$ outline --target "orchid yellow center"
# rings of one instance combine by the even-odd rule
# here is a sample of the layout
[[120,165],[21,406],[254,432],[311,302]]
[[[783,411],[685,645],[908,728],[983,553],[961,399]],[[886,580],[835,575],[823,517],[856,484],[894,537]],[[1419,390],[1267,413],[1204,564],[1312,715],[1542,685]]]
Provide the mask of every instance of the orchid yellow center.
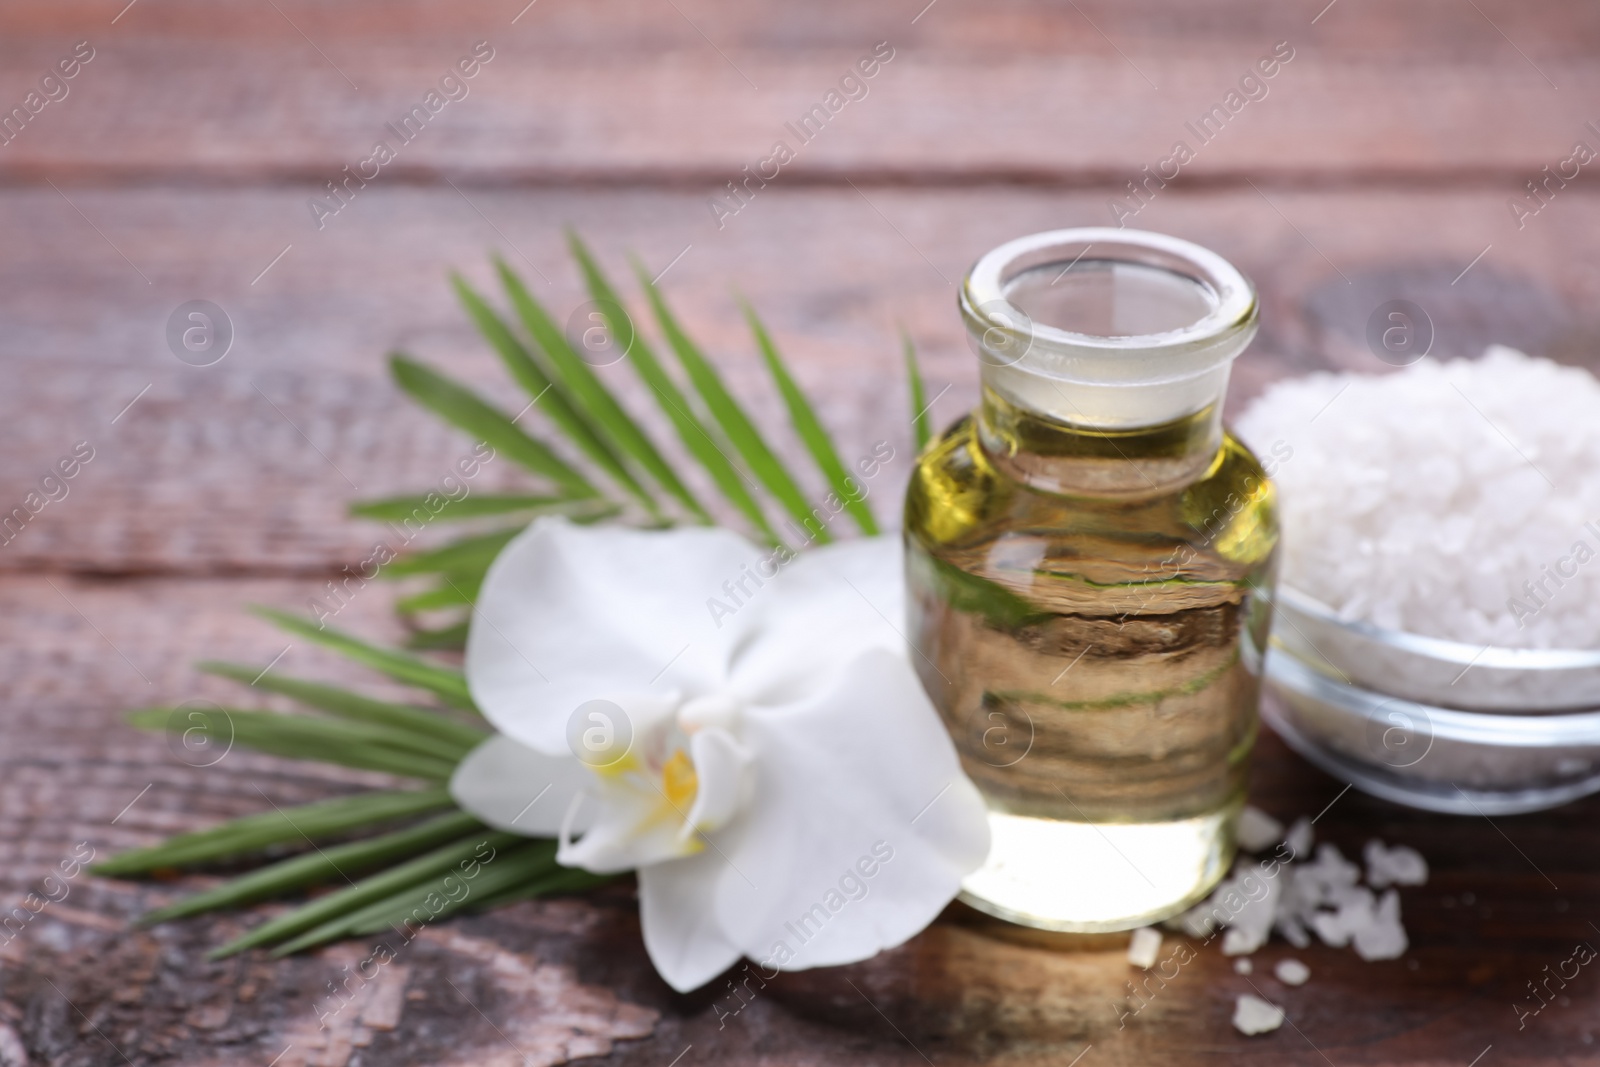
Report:
[[698,789],[698,779],[693,763],[684,750],[680,749],[673,753],[662,769],[662,781],[663,791],[670,803],[681,811],[685,810],[692,804]]

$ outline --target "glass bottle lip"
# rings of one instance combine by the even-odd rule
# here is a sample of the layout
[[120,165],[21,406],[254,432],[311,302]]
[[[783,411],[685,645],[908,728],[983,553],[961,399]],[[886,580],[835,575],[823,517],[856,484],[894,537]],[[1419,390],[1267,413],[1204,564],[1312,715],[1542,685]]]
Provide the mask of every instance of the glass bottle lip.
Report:
[[[1250,342],[1258,323],[1258,298],[1252,282],[1222,256],[1192,242],[1154,232],[1106,227],[1086,227],[1042,232],[1008,241],[982,256],[967,275],[960,294],[960,309],[976,352],[985,363],[1069,381],[1129,385],[1194,377],[1230,362]],[[1006,287],[1024,272],[1055,263],[1072,264],[1092,254],[1092,261],[1134,264],[1168,271],[1198,285],[1210,309],[1192,322],[1163,332],[1114,336],[1078,332],[1035,320],[1010,300]]]

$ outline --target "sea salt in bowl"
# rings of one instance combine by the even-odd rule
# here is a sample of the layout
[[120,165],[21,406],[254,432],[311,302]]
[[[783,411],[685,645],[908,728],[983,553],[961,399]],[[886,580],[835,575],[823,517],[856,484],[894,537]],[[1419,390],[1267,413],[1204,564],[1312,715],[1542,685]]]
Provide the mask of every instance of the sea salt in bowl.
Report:
[[1427,810],[1467,814],[1496,814],[1540,810],[1600,791],[1600,708],[1593,708],[1600,690],[1600,652],[1482,648],[1337,619],[1325,606],[1292,589],[1279,589],[1272,643],[1265,661],[1266,691],[1262,712],[1277,734],[1313,764],[1373,795]]
[[1583,371],[1495,347],[1480,361],[1422,364],[1388,376],[1318,375],[1272,387],[1240,420],[1238,430],[1262,455],[1274,455],[1283,506],[1285,557],[1266,672],[1265,719],[1311,762],[1375,795],[1430,810],[1482,814],[1537,810],[1600,791],[1600,560],[1600,455],[1600,383]]
[[1280,588],[1275,605],[1274,645],[1324,676],[1411,701],[1464,710],[1515,714],[1540,714],[1600,708],[1600,651],[1505,647],[1478,645],[1384,628],[1365,621],[1341,619],[1331,607],[1291,587]]

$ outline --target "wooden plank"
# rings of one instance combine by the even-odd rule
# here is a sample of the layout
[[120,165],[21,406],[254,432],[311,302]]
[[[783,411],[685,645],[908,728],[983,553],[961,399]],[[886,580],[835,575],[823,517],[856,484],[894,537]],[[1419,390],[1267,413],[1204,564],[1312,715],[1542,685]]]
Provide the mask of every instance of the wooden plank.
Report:
[[[0,569],[57,566],[112,572],[325,571],[365,558],[382,528],[345,519],[349,500],[433,486],[471,445],[402,399],[385,379],[383,353],[398,345],[480,384],[513,412],[525,406],[464,322],[441,273],[452,263],[492,289],[484,250],[500,247],[563,321],[583,300],[563,247],[562,225],[584,232],[621,282],[630,251],[640,255],[739,390],[774,427],[784,423],[731,295],[735,287],[759,307],[852,456],[885,439],[906,455],[908,412],[902,399],[896,321],[906,324],[924,355],[940,420],[972,404],[975,366],[954,313],[954,284],[974,257],[1007,237],[1049,227],[1097,222],[1106,194],[988,187],[965,191],[771,189],[718,232],[691,192],[428,190],[397,186],[370,189],[319,235],[301,215],[304,187],[234,192],[189,189],[73,190],[71,205],[50,188],[0,192],[8,239],[0,256],[0,353],[11,375],[0,402],[0,500],[9,512],[79,440],[97,450],[69,491],[0,551]],[[1264,332],[1236,371],[1234,404],[1271,377],[1329,364],[1376,367],[1362,341],[1366,318],[1382,301],[1406,294],[1430,310],[1441,334],[1437,353],[1475,352],[1491,339],[1574,356],[1592,349],[1597,261],[1585,238],[1600,221],[1600,201],[1574,188],[1517,231],[1497,193],[1299,192],[1264,185],[1260,191],[1168,192],[1144,209],[1138,224],[1191,237],[1230,256],[1258,281],[1264,298]],[[191,367],[167,351],[163,324],[179,303],[200,297],[220,303],[235,324],[234,349],[216,366]],[[873,501],[883,518],[896,516],[901,464]],[[640,412],[651,407],[619,364],[607,373]],[[481,477],[483,487],[515,482],[509,463],[494,462]]]
[[[1110,44],[1090,31],[1089,20],[1123,47],[1211,47],[1252,33],[1311,23],[1327,4],[1276,4],[1254,0],[1221,0],[1201,6],[1169,0],[1081,0],[1074,7],[1003,0],[984,5],[939,5],[925,14],[926,1],[882,6],[852,4],[845,0],[819,0],[802,11],[774,0],[735,5],[705,0],[677,0],[678,11],[646,0],[597,0],[593,4],[528,8],[510,0],[459,0],[445,8],[422,0],[357,0],[331,7],[312,0],[274,0],[282,14],[249,4],[220,7],[201,0],[176,0],[124,12],[127,0],[62,0],[58,3],[6,11],[6,27],[14,37],[69,35],[117,24],[119,33],[200,41],[252,38],[305,44],[301,31],[315,39],[389,42],[434,39],[453,29],[484,28],[516,17],[554,50],[582,47],[646,54],[703,40],[696,25],[723,47],[798,50],[853,43],[875,28],[894,22],[916,25],[918,35],[942,48],[1033,53],[1057,51],[1065,46],[1114,54]],[[1518,4],[1515,0],[1477,0],[1482,14],[1468,21],[1451,0],[1424,0],[1398,5],[1341,1],[1340,18],[1319,18],[1314,25],[1331,43],[1354,54],[1406,47],[1424,62],[1510,51],[1496,24],[1535,57],[1582,55],[1600,40],[1600,17],[1583,6]]]
[[[408,972],[397,1018],[384,987],[366,988],[323,1029],[329,987],[367,958],[371,946],[353,943],[287,963],[253,954],[217,965],[203,962],[204,951],[252,919],[227,915],[132,932],[122,926],[131,915],[197,884],[115,882],[79,875],[67,899],[48,907],[0,952],[0,1018],[41,1063],[119,1063],[107,1040],[138,1062],[267,1062],[295,1043],[300,1063],[332,1062],[362,1046],[384,1063],[520,1063],[496,1028],[525,1052],[542,1041],[562,1057],[617,1045],[616,1062],[666,1064],[691,1044],[696,1063],[896,1064],[1066,1063],[1092,1044],[1092,1057],[1165,1066],[1209,1057],[1250,1064],[1467,1063],[1491,1042],[1508,1063],[1549,1062],[1582,1046],[1600,1002],[1600,987],[1578,978],[1561,993],[1567,999],[1519,1029],[1512,1004],[1590,932],[1585,919],[1600,913],[1599,798],[1543,814],[1486,821],[1405,811],[1350,791],[1300,762],[1269,735],[1259,744],[1252,799],[1280,818],[1319,814],[1316,834],[1354,856],[1371,836],[1420,848],[1433,868],[1429,885],[1402,892],[1412,947],[1401,960],[1364,964],[1346,949],[1267,947],[1247,983],[1211,942],[1131,1018],[1117,1008],[1136,974],[1116,942],[1070,951],[1004,941],[955,912],[904,947],[857,966],[784,975],[741,1002],[723,982],[690,996],[675,996],[651,973],[639,942],[633,894],[622,884],[581,901],[552,901],[432,928],[395,961]],[[275,632],[238,614],[248,600],[293,605],[304,584],[295,580],[9,578],[0,584],[0,667],[18,683],[6,701],[7,744],[0,751],[0,903],[12,904],[83,840],[101,854],[224,817],[348,789],[360,776],[234,752],[211,769],[186,766],[160,742],[119,725],[120,709],[134,702],[223,696],[219,683],[194,676],[183,660],[211,654],[264,663],[284,647]],[[1288,1007],[1294,1026],[1248,1041],[1230,1030],[1231,1001],[1253,984]],[[286,667],[353,681],[361,672],[297,646],[281,661]],[[377,637],[394,631],[377,596],[353,603],[349,622]],[[1310,984],[1287,989],[1270,977],[1270,963],[1289,955],[1309,963]]]
[[[1593,115],[1584,107],[1600,87],[1600,28],[1590,13],[1504,4],[1375,6],[1346,1],[1312,24],[1315,12],[1237,2],[1195,13],[1156,3],[1046,7],[1018,2],[979,11],[941,3],[911,24],[915,13],[833,2],[799,17],[770,2],[739,13],[720,6],[628,3],[533,6],[489,2],[401,14],[380,3],[218,9],[194,3],[135,6],[113,27],[99,3],[53,6],[49,15],[7,12],[0,44],[0,101],[8,112],[76,41],[89,39],[96,57],[0,153],[0,179],[36,182],[139,180],[262,182],[339,180],[384,138],[398,151],[382,181],[434,181],[442,173],[467,183],[624,183],[667,178],[711,194],[786,141],[798,156],[782,169],[782,181],[898,180],[952,184],[986,178],[1075,184],[1137,180],[1183,140],[1197,153],[1181,181],[1413,179],[1420,173],[1512,189],[1565,158]],[[479,40],[489,41],[495,56],[410,144],[387,132]],[[882,40],[895,56],[806,145],[788,130]],[[1283,40],[1294,56],[1208,145],[1188,130]]]

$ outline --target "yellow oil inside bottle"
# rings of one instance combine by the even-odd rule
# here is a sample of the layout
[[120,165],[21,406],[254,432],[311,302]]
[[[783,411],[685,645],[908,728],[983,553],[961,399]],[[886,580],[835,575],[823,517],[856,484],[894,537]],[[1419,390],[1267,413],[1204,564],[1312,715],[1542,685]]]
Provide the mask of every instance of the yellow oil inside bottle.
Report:
[[1110,430],[1075,426],[1034,413],[986,388],[979,413],[956,424],[924,451],[912,476],[905,512],[910,640],[914,661],[970,776],[988,800],[993,843],[989,861],[963,883],[963,900],[992,915],[1044,929],[1087,932],[1127,929],[1175,915],[1204,897],[1233,860],[1233,827],[1244,797],[1248,756],[1257,731],[1258,670],[1266,641],[1277,531],[1273,489],[1255,456],[1222,429],[1217,406],[1158,426]]

